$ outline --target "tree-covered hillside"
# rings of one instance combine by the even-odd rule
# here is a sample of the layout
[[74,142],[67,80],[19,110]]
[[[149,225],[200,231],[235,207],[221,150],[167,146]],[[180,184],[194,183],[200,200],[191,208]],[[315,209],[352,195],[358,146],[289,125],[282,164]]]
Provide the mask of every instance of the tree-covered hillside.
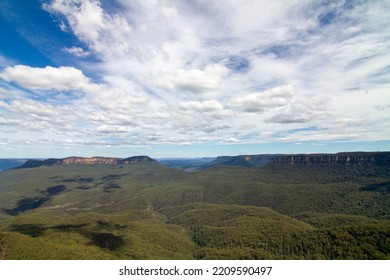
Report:
[[269,164],[254,167],[218,166],[195,172],[188,172],[164,166],[155,161],[137,161],[130,164],[59,164],[9,170],[0,173],[0,259],[390,259],[390,167],[386,165],[343,166],[335,165],[291,165]]

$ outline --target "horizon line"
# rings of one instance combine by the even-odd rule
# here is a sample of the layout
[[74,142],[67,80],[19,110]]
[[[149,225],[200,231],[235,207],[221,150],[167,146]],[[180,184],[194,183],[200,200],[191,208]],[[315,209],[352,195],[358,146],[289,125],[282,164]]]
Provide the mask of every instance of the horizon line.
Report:
[[152,157],[144,154],[134,155],[123,157],[104,156],[100,155],[90,156],[77,156],[73,155],[62,157],[10,157],[0,158],[6,160],[6,159],[23,160],[40,160],[55,159],[78,158],[105,158],[120,159],[124,159],[134,157],[142,157],[142,156],[157,160],[170,159],[174,160],[175,159],[181,160],[188,159],[199,159],[206,158],[229,157],[241,156],[276,155],[332,155],[350,153],[348,154],[359,153],[366,153],[364,154],[373,153],[390,153],[390,150],[374,151],[361,151],[358,150],[354,151],[328,152],[324,152],[294,153],[249,153],[230,155],[223,155],[223,154],[216,156],[205,156],[183,157],[171,157],[167,156],[161,157]]

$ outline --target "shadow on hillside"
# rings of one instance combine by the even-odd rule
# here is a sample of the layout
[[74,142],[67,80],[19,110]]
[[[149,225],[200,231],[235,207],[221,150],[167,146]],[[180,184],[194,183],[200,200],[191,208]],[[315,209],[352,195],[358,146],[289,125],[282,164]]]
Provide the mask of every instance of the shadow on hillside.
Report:
[[103,187],[103,192],[111,192],[112,190],[121,188],[122,187],[118,184],[113,182],[111,182],[109,183]]
[[22,234],[28,235],[32,237],[37,237],[42,235],[46,229],[42,224],[13,224],[9,229],[9,231],[16,232],[18,232]]
[[387,194],[390,193],[390,181],[386,182],[384,182],[372,184],[362,187],[361,190],[365,191],[378,192],[383,194]]
[[82,223],[78,224],[61,224],[56,226],[48,227],[48,229],[55,229],[65,231],[79,229],[88,225],[88,223]]
[[82,228],[88,225],[88,223],[82,223],[78,224],[62,224],[54,226],[48,227],[45,226],[41,224],[14,224],[9,227],[8,230],[12,232],[16,232],[34,237],[38,237],[42,235],[45,231],[49,229],[53,229],[61,231],[77,230]]
[[100,178],[101,180],[105,181],[116,180],[122,178],[124,176],[126,176],[126,174],[109,174],[111,175],[104,176]]
[[54,196],[59,194],[65,191],[66,190],[66,186],[62,185],[57,185],[55,186],[49,187],[44,190],[40,191],[41,195],[34,197],[30,198],[26,198],[20,199],[17,203],[17,207],[10,209],[3,209],[3,210],[7,215],[16,216],[27,211],[32,210],[38,208],[44,203],[50,199]]
[[[122,236],[118,236],[110,233],[92,232],[85,230],[81,229],[89,224],[88,223],[82,223],[78,224],[62,224],[54,226],[47,227],[41,224],[13,224],[7,229],[12,232],[16,232],[33,237],[38,237],[43,235],[45,231],[51,229],[61,231],[71,231],[73,230],[80,233],[90,239],[92,244],[101,248],[106,249],[113,251],[117,250],[125,244],[125,242]],[[101,220],[98,224],[103,228],[111,227],[110,224],[102,221]]]
[[93,244],[101,248],[108,249],[112,251],[116,250],[123,246],[125,242],[122,236],[117,236],[113,234],[109,233],[92,233],[90,238]]
[[66,186],[64,185],[57,185],[48,188],[40,192],[42,194],[45,196],[50,197],[48,196],[53,196],[57,195],[66,190]]
[[17,202],[17,207],[10,209],[4,209],[4,211],[7,215],[16,216],[24,212],[38,208],[45,202],[51,198],[49,197],[41,197],[37,196],[39,197],[28,198],[22,199]]
[[74,178],[66,179],[62,180],[62,182],[81,183],[90,183],[94,181],[96,179],[92,178],[89,177],[87,178],[78,177],[79,178]]
[[102,220],[99,220],[96,222],[99,229],[107,229],[120,230],[128,228],[128,226],[126,225],[116,224],[118,223],[112,224]]
[[122,236],[118,236],[110,233],[92,232],[85,230],[81,229],[89,224],[83,223],[81,224],[63,224],[55,226],[50,227],[46,227],[41,224],[13,224],[7,229],[12,232],[16,232],[36,238],[42,236],[46,230],[52,229],[62,231],[71,231],[73,230],[83,235],[89,239],[92,244],[101,248],[106,249],[113,251],[120,249],[125,243],[125,242]]
[[93,188],[94,187],[83,185],[82,186],[76,187],[76,189],[81,190],[89,190]]

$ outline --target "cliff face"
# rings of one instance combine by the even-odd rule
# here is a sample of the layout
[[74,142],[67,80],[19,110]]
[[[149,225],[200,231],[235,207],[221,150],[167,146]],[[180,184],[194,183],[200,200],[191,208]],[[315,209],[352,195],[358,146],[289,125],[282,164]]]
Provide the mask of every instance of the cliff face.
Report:
[[118,164],[119,160],[115,158],[95,157],[89,158],[73,157],[70,157],[66,158],[59,160],[58,164],[68,165],[73,164],[91,165],[100,164],[110,165],[114,165]]
[[41,166],[62,165],[80,164],[81,165],[94,165],[98,164],[109,165],[122,165],[135,163],[140,162],[149,162],[156,161],[147,156],[136,156],[123,159],[116,158],[102,157],[93,157],[89,158],[79,157],[70,157],[62,159],[58,159],[36,160],[28,160],[22,165],[16,168],[32,168]]
[[219,157],[209,165],[216,166],[220,165],[225,166],[261,166],[267,164],[294,165],[332,165],[355,166],[361,165],[362,166],[370,165],[381,166],[390,165],[390,152],[352,152],[348,153],[326,154],[286,154],[264,155],[250,155],[228,156]]
[[349,153],[327,154],[301,155],[278,156],[278,163],[282,164],[299,165],[390,165],[390,152],[385,152],[381,153],[377,153]]

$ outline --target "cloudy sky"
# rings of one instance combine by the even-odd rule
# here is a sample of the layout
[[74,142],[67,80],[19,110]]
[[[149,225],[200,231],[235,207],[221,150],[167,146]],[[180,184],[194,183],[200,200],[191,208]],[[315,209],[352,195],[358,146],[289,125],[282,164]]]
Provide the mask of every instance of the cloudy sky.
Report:
[[39,157],[92,156],[97,155],[123,157],[144,154],[154,157],[186,157],[265,153],[280,153],[390,150],[390,1],[334,1],[190,0],[186,1],[104,0],[0,0],[0,157]]

